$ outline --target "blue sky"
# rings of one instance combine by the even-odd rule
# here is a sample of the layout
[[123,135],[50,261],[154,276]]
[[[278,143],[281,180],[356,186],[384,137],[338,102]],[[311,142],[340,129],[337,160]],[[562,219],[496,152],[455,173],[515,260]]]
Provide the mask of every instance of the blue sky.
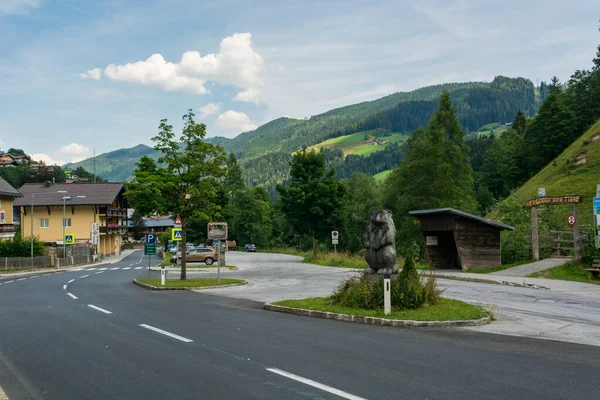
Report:
[[517,76],[548,81],[555,74],[564,82],[575,69],[589,68],[600,39],[598,31],[600,4],[597,0],[488,2],[476,0],[356,1],[305,0],[301,1],[173,0],[0,0],[0,139],[2,148],[19,147],[47,162],[69,162],[91,156],[94,148],[97,154],[142,143],[150,145],[161,118],[168,118],[178,131],[181,117],[190,107],[207,126],[209,136],[220,135],[230,137],[284,115],[301,119],[330,109],[436,83],[493,79],[495,75]]

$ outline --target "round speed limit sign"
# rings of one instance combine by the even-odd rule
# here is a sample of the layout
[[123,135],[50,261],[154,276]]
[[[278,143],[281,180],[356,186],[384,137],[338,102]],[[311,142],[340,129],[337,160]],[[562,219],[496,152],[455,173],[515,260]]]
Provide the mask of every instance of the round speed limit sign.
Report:
[[567,220],[568,225],[570,226],[574,226],[576,223],[576,216],[573,214],[569,214]]

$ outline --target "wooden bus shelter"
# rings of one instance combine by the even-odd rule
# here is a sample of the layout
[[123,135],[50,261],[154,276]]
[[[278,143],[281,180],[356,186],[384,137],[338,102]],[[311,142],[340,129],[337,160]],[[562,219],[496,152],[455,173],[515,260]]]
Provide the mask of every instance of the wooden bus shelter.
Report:
[[501,265],[501,255],[500,232],[504,230],[513,230],[513,227],[459,210],[451,208],[440,208],[436,209],[410,211],[409,214],[417,218],[425,241],[428,259],[431,266],[436,269],[446,269],[457,268],[466,271],[473,269],[481,269]]

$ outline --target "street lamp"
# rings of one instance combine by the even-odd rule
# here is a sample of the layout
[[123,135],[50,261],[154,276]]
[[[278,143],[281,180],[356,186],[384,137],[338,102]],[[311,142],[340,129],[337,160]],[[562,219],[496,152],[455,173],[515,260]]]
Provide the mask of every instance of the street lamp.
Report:
[[33,267],[34,249],[34,234],[33,236],[34,226],[33,218],[34,210],[34,199],[36,195],[43,195],[60,193],[64,194],[69,192],[62,190],[64,191],[50,192],[44,192],[32,193],[31,196],[31,217],[30,215],[31,221],[31,255],[30,253],[31,261],[31,267]]

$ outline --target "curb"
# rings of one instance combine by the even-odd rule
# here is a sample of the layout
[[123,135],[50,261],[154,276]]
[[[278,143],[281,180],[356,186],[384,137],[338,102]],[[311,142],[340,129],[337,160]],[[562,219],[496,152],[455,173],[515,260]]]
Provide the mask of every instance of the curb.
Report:
[[488,316],[477,320],[435,321],[425,321],[403,320],[398,320],[374,317],[367,317],[322,311],[294,308],[267,303],[263,306],[265,310],[292,314],[297,315],[337,320],[342,321],[367,324],[381,326],[408,327],[468,327],[485,325],[490,323],[492,319]]
[[512,282],[501,280],[500,281],[496,280],[481,278],[476,278],[464,277],[448,275],[442,275],[434,274],[435,277],[439,279],[444,279],[462,281],[479,283],[483,283],[504,285],[516,287],[521,287],[534,289],[541,290],[552,290],[549,288],[533,284]]
[[134,284],[149,290],[161,291],[162,290],[200,290],[218,288],[224,288],[238,286],[246,285],[247,282],[225,285],[214,286],[196,287],[165,287],[155,286],[147,284],[138,281],[135,279],[131,282]]

